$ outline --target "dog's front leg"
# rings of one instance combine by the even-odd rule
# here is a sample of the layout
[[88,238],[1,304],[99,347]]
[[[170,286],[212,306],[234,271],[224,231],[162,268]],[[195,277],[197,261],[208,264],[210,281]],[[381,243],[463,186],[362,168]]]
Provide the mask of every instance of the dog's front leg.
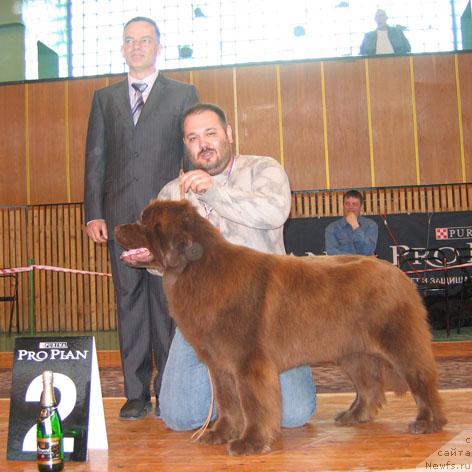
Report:
[[222,444],[241,436],[244,428],[244,421],[236,391],[236,385],[233,375],[228,372],[213,367],[210,369],[212,380],[218,416],[214,423],[201,437],[199,441],[206,444]]
[[230,442],[227,449],[231,455],[249,455],[270,451],[273,441],[279,436],[282,416],[280,385],[278,372],[275,366],[263,356],[254,355],[242,364],[236,376],[237,388],[244,416],[246,427],[241,437]]

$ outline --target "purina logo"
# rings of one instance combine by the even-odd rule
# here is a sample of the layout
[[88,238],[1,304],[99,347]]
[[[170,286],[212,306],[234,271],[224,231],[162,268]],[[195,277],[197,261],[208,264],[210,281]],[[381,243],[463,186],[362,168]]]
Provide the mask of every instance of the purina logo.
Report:
[[437,228],[435,230],[436,236],[436,240],[451,240],[468,239],[472,239],[472,225],[467,227],[459,227]]
[[66,342],[40,342],[39,345],[39,349],[67,349],[68,347],[68,343]]

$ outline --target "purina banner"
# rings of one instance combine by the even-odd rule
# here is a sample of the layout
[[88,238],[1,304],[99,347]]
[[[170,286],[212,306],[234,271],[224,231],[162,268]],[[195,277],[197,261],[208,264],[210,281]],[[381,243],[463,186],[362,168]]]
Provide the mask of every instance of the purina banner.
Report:
[[[387,215],[385,218],[378,216],[367,216],[378,222],[379,234],[376,255],[397,265],[399,255],[402,251],[412,248],[418,249],[418,255],[424,254],[427,248],[441,249],[447,258],[448,265],[458,264],[455,248],[472,248],[472,212],[449,212],[445,213]],[[284,232],[286,251],[297,256],[310,255],[320,255],[325,253],[325,229],[327,225],[340,217],[326,217],[324,218],[313,218],[291,219],[286,223]],[[444,328],[443,302],[438,303],[434,296],[429,296],[426,301],[432,326],[438,329]],[[448,270],[449,297],[459,299],[464,272],[459,269]],[[472,300],[469,292],[465,292],[465,314],[470,313],[472,306]],[[421,275],[433,281],[435,277],[445,277],[436,271],[432,271]],[[458,310],[458,301],[453,306],[453,310]],[[465,325],[471,323],[465,316]],[[472,275],[472,268],[468,267],[468,273]],[[461,262],[472,263],[472,259]]]
[[10,409],[7,456],[9,460],[37,460],[36,423],[40,408],[39,402],[42,389],[42,371],[53,370],[55,392],[64,433],[64,460],[86,461],[88,449],[108,449],[107,438],[95,342],[93,336],[49,337],[17,337],[15,343]]
[[[449,265],[456,262],[454,248],[472,247],[472,212],[451,212],[447,213],[433,213],[427,214],[421,213],[413,214],[389,215],[384,218],[379,216],[367,216],[378,222],[379,234],[376,252],[379,257],[396,264],[399,251],[411,248],[438,248],[444,250],[447,256]],[[325,217],[323,218],[311,218],[291,219],[287,221],[284,232],[286,252],[296,255],[319,255],[325,252],[325,229],[327,225],[340,217]]]

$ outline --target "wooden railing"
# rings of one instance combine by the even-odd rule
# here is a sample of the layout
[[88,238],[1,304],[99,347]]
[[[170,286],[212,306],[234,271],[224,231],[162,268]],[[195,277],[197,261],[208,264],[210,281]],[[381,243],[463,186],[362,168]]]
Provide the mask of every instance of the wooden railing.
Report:
[[[19,273],[19,285],[20,331],[55,332],[76,332],[116,329],[116,310],[113,284],[110,277],[103,275],[92,275],[68,272],[68,269],[104,274],[110,274],[107,245],[96,245],[90,242],[83,230],[83,207],[81,203],[76,204],[42,205],[26,207],[2,208],[0,215],[0,268],[23,268],[33,264],[52,267],[57,269],[35,270]],[[0,307],[0,332],[8,331],[8,305],[3,303]]]
[[[110,274],[107,246],[91,243],[83,231],[83,207],[81,203],[8,207],[0,208],[0,268],[27,268],[33,259],[35,264],[54,267],[58,270],[36,270],[19,273],[19,296],[20,320],[19,327],[21,332],[74,332],[115,330],[117,326],[113,283],[110,277],[103,275],[90,275],[67,272],[68,269],[105,274]],[[472,183],[446,185],[363,189],[365,197],[364,213],[369,215],[428,212],[472,211]],[[310,190],[293,192],[291,218],[334,216],[342,215],[342,199],[345,189],[332,190]],[[0,332],[7,332],[9,327],[9,305],[3,302],[0,306]],[[5,289],[0,283],[0,294]],[[13,331],[17,328],[14,322]]]
[[[403,187],[395,187],[360,189],[365,194],[364,214],[369,215],[400,214],[436,212],[463,211],[472,211],[472,183],[443,185]],[[316,190],[298,191],[292,193],[292,209],[290,217],[294,218],[338,216],[342,215],[342,205],[343,195],[347,188],[337,190]]]

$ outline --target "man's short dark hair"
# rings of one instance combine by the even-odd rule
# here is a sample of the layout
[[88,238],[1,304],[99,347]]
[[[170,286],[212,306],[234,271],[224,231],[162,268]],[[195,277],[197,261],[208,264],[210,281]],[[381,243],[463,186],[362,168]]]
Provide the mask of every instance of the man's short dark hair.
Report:
[[208,103],[199,103],[189,108],[185,111],[181,121],[181,128],[183,133],[183,126],[185,121],[188,116],[202,113],[206,111],[211,111],[215,113],[218,117],[222,125],[225,129],[227,125],[227,118],[225,112],[218,106],[214,104]]
[[364,200],[364,199],[363,195],[357,190],[353,189],[346,192],[343,197],[343,202],[347,200],[349,198],[355,198],[359,200],[362,205]]
[[142,16],[138,16],[129,20],[124,26],[123,30],[125,30],[131,23],[140,22],[146,22],[150,24],[154,27],[156,33],[158,44],[160,41],[160,31],[155,21],[150,18]]

